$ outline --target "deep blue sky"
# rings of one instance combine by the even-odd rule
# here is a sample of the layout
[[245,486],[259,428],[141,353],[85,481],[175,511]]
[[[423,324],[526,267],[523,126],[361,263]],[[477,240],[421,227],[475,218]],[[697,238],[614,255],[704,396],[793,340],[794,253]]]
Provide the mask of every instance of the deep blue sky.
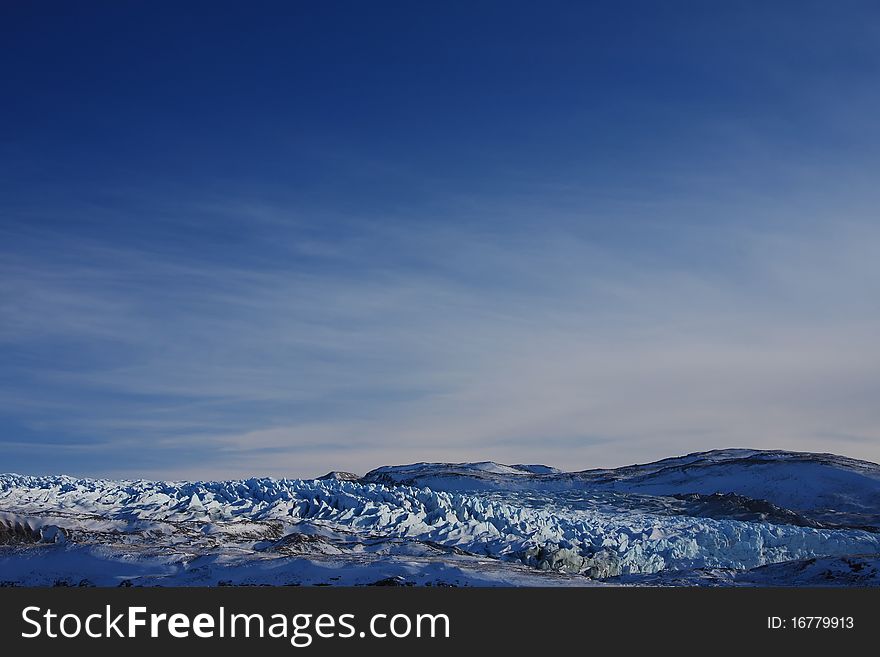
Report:
[[880,301],[880,185],[880,9],[873,2],[541,2],[276,2],[6,2],[0,16],[0,471],[116,476],[199,477],[318,474],[332,468],[360,471],[389,462],[492,459],[580,468],[643,461],[686,451],[741,446],[832,451],[880,461]]

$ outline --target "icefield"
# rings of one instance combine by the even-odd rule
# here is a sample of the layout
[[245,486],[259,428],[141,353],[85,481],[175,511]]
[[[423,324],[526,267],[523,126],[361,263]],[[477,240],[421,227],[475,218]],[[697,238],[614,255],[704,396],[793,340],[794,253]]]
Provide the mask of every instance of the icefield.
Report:
[[117,481],[51,476],[0,475],[0,583],[11,585],[216,585],[228,584],[547,585],[877,585],[880,560],[880,466],[836,456],[748,450],[722,450],[620,469],[564,473],[545,466],[506,466],[498,464],[420,464],[379,468],[362,477],[336,473],[311,480],[259,478],[216,482]]

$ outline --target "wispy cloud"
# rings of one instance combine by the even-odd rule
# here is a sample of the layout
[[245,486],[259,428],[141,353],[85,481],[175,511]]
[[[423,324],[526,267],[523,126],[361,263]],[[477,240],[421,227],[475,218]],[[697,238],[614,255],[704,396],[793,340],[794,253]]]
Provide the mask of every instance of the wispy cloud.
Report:
[[[874,343],[880,321],[878,230],[867,218],[853,215],[845,222],[800,222],[800,233],[751,224],[696,235],[681,226],[640,237],[666,241],[659,248],[702,252],[660,262],[609,241],[591,240],[559,218],[545,223],[516,216],[506,231],[433,221],[412,226],[390,223],[366,225],[345,238],[308,242],[313,261],[300,258],[297,223],[275,222],[275,250],[265,261],[231,263],[65,238],[57,260],[33,249],[4,258],[0,273],[4,316],[0,333],[8,359],[0,409],[41,434],[78,435],[109,443],[117,456],[98,468],[124,474],[211,476],[238,474],[313,475],[333,467],[360,471],[387,462],[430,459],[540,461],[572,468],[611,465],[692,450],[734,445],[834,450],[879,460],[879,443],[847,436],[877,436],[880,414],[872,400],[880,390],[880,363]],[[45,450],[7,431],[4,442],[38,470]],[[137,462],[139,452],[150,453],[148,468]],[[52,249],[51,236],[41,236],[41,248]]]
[[[82,7],[51,23],[21,2],[17,30],[1,42],[8,62],[0,124],[9,128],[0,145],[0,470],[146,476],[312,475],[335,467],[359,471],[384,463],[431,459],[545,462],[566,468],[611,465],[730,445],[835,451],[879,461],[880,230],[877,219],[880,148],[880,53],[875,8],[808,3],[795,13],[783,5],[677,10],[652,2],[631,13],[579,2],[536,23],[530,13],[486,8],[476,22],[448,9],[389,22],[365,4],[346,21],[318,8],[241,29],[238,13],[215,11],[196,49],[183,23],[126,6],[113,16]],[[144,57],[144,43],[163,42],[162,56]]]

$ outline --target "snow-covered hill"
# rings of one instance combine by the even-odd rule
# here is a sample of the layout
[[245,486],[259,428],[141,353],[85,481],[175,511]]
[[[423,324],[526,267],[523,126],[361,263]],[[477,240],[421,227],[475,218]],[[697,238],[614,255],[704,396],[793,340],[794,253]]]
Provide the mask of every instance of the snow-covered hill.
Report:
[[[64,477],[0,476],[0,579],[13,583],[77,582],[77,576],[100,585],[126,580],[146,584],[285,583],[369,583],[379,581],[446,584],[584,584],[599,579],[637,583],[665,582],[700,583],[704,573],[734,573],[713,579],[713,583],[759,582],[736,575],[766,566],[828,559],[828,563],[875,563],[880,552],[880,536],[871,524],[878,513],[878,466],[835,456],[727,449],[620,469],[564,473],[542,466],[504,466],[493,463],[416,465],[379,468],[360,480],[336,473],[315,480],[259,479],[213,482],[118,481]],[[801,581],[817,569],[798,570]],[[769,569],[775,583],[784,570]]]
[[469,492],[492,490],[572,491],[602,491],[660,496],[699,494],[732,493],[756,500],[764,500],[782,508],[806,512],[812,517],[833,524],[880,524],[880,465],[835,455],[763,450],[729,449],[691,454],[641,465],[567,473],[557,471],[529,473],[514,465],[421,463],[411,465],[382,467],[368,473],[363,481],[396,485],[425,486],[437,490]]

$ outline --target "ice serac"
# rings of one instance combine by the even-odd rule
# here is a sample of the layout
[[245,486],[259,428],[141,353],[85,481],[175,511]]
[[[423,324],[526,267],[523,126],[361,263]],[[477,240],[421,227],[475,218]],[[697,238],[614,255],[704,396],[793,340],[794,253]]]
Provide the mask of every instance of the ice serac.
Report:
[[65,543],[67,536],[63,529],[47,522],[42,518],[23,516],[7,512],[0,511],[0,545],[39,543]]

